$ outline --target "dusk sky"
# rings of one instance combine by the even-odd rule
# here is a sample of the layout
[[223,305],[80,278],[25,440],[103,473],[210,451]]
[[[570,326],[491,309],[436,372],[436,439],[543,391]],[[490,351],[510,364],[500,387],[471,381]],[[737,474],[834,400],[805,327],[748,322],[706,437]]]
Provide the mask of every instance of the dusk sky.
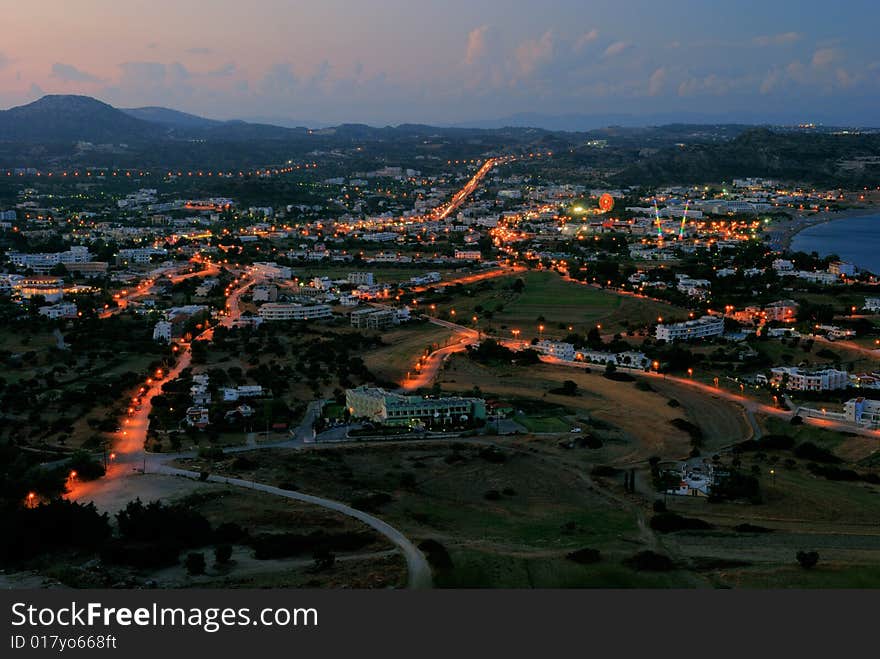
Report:
[[378,124],[409,122],[454,123],[497,118],[527,111],[545,114],[704,114],[722,119],[812,121],[880,125],[880,51],[876,35],[880,12],[876,0],[702,2],[682,0],[545,0],[348,1],[336,0],[43,0],[30,3],[3,1],[3,38],[0,42],[0,108],[26,103],[46,93],[86,93],[118,106],[163,105],[215,118],[266,118],[331,123],[350,121]]

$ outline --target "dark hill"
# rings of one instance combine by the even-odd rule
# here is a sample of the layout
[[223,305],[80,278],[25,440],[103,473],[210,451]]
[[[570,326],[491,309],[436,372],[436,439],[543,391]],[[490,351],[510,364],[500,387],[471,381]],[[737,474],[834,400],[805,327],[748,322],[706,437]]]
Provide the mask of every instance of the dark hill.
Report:
[[105,103],[86,96],[60,95],[49,95],[29,104],[0,112],[0,141],[26,143],[51,143],[85,141],[97,143],[113,143],[138,142],[160,138],[167,132],[162,126],[135,118]]

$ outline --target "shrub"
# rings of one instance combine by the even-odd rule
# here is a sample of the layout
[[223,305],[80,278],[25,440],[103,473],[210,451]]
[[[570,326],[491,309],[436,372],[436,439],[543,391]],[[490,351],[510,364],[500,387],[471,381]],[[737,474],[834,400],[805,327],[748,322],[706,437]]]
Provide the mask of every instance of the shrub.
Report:
[[214,552],[215,562],[219,565],[227,564],[230,560],[232,555],[232,546],[229,544],[223,543],[225,544],[220,544],[215,547]]
[[773,531],[772,529],[765,527],[748,523],[744,523],[738,525],[734,527],[734,530],[740,533],[769,533]]
[[206,563],[204,553],[198,552],[190,552],[186,558],[184,564],[189,575],[200,575],[205,573]]
[[815,567],[819,560],[819,554],[815,551],[798,551],[796,554],[796,559],[802,568],[809,569]]
[[449,569],[453,567],[453,563],[449,553],[441,543],[433,539],[426,539],[417,546],[425,555],[430,564],[436,569]]
[[487,447],[480,450],[479,455],[480,457],[488,462],[499,464],[505,462],[507,458],[500,450],[494,447]]
[[686,530],[704,530],[711,529],[712,525],[705,521],[695,518],[689,518],[670,512],[656,514],[651,518],[650,525],[652,529],[662,533],[667,533]]
[[77,479],[84,481],[91,481],[103,477],[105,473],[105,468],[100,462],[92,458],[88,452],[80,450],[75,452],[71,457],[67,464],[68,471],[75,471],[77,475]]
[[580,564],[591,564],[599,562],[601,559],[600,551],[592,548],[583,548],[578,550],[571,552],[566,555],[567,559]]
[[672,561],[668,556],[649,550],[645,550],[637,553],[623,562],[638,571],[668,571],[674,568]]
[[836,456],[827,449],[818,446],[810,442],[805,442],[795,447],[793,452],[796,457],[805,460],[834,464],[842,462],[842,460]]

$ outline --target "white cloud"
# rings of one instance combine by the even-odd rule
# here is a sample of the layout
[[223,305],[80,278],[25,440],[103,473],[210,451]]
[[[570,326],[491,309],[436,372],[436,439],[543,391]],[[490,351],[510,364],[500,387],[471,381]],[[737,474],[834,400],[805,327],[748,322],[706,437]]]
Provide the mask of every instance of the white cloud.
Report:
[[660,67],[653,72],[649,79],[648,86],[648,96],[656,96],[660,94],[664,88],[667,77],[667,69],[664,67]]
[[516,57],[520,74],[524,76],[529,76],[533,74],[537,68],[548,61],[552,60],[554,52],[554,39],[552,31],[548,30],[538,39],[529,40],[521,44],[516,51]]
[[575,42],[573,49],[575,53],[580,53],[590,44],[594,42],[598,39],[599,34],[598,30],[594,28],[580,36]]
[[775,45],[784,45],[794,43],[798,41],[802,38],[802,35],[796,32],[786,32],[772,35],[763,35],[755,37],[752,42],[756,45],[763,47]]
[[473,29],[468,35],[464,61],[466,65],[472,65],[486,54],[488,47],[487,40],[488,26],[486,25]]
[[822,48],[815,51],[812,58],[812,66],[818,68],[828,66],[838,59],[838,51],[833,48]]
[[625,41],[616,41],[608,46],[603,53],[602,57],[605,59],[617,56],[621,54],[629,48],[631,44]]

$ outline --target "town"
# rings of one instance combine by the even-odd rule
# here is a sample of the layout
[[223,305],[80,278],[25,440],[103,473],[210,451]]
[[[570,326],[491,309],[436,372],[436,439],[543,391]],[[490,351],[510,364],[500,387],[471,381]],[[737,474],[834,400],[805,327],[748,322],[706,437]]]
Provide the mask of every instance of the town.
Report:
[[[58,496],[122,516],[157,525],[225,528],[213,568],[205,566],[209,532],[149,550],[152,540],[129,530],[100,549],[102,571],[76,567],[62,583],[253,584],[270,577],[253,564],[315,553],[309,570],[289,568],[272,583],[371,586],[519,586],[523,568],[492,578],[509,557],[503,549],[554,510],[552,525],[529,548],[557,547],[543,586],[610,578],[632,585],[730,584],[804,572],[783,542],[763,541],[779,519],[799,520],[817,534],[832,530],[838,517],[855,527],[875,513],[860,502],[880,485],[875,454],[880,437],[880,279],[838,255],[799,251],[791,243],[804,228],[875,210],[880,190],[754,176],[700,183],[604,185],[609,173],[580,174],[577,159],[609,146],[570,136],[551,150],[520,142],[481,149],[447,138],[436,156],[405,150],[389,159],[369,137],[250,170],[20,166],[0,172],[2,440],[23,456],[14,480],[25,509],[46,509]],[[319,544],[281,530],[272,519],[289,499],[314,503],[322,512],[303,524]],[[843,535],[833,569],[844,585],[860,535]],[[633,554],[622,538],[653,546],[639,532],[666,538],[679,567],[649,549]],[[756,548],[744,558],[736,538],[753,536]],[[248,522],[254,505],[270,505],[263,521]],[[478,531],[492,517],[509,530]],[[387,534],[385,519],[403,530],[404,539]],[[21,561],[20,549],[5,547],[6,560]],[[723,528],[710,536],[677,534]]]

